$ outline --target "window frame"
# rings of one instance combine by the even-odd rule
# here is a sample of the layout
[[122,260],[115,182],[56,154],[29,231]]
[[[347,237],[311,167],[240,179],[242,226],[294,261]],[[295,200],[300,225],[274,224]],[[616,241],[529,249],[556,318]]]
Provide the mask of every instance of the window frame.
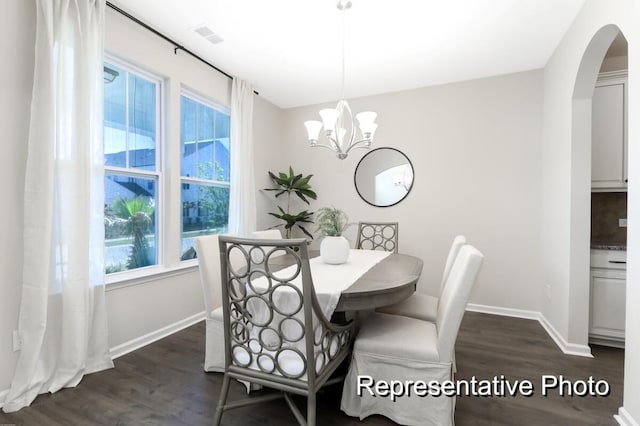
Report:
[[[162,273],[167,271],[164,247],[166,238],[165,225],[166,206],[164,197],[166,181],[165,176],[165,132],[166,124],[165,117],[166,93],[165,80],[159,74],[151,72],[131,62],[105,52],[103,59],[103,64],[111,64],[131,74],[149,81],[155,84],[155,132],[155,171],[130,167],[110,166],[105,163],[103,167],[104,177],[116,175],[127,177],[156,180],[155,197],[155,228],[156,264],[133,269],[110,273],[103,272],[106,285],[138,279]],[[129,83],[127,77],[125,91],[126,97],[125,130],[129,134]],[[129,145],[127,137],[125,164],[129,164]],[[104,243],[106,248],[106,237]]]
[[[183,97],[212,109],[217,112],[227,115],[231,121],[231,113],[229,108],[219,103],[208,97],[202,95],[191,89],[181,85],[180,92],[180,106]],[[192,184],[204,186],[223,188],[231,189],[232,182],[231,173],[229,175],[229,181],[222,181],[214,179],[207,179],[187,176],[183,176],[182,171],[182,155],[180,155],[179,168],[179,184],[182,191],[183,184]],[[197,259],[187,259],[185,260],[180,260],[180,264],[186,266],[193,265],[197,265]],[[182,245],[183,236],[182,217],[180,213],[179,240],[179,244]],[[229,160],[231,163],[231,128],[229,128]],[[196,114],[195,128],[197,132],[198,126],[198,119]],[[181,132],[182,130],[182,118],[179,124]],[[196,161],[196,167],[200,164]],[[182,140],[179,145],[182,147]],[[215,129],[214,131],[214,141],[215,139]],[[182,250],[178,250],[181,254]]]

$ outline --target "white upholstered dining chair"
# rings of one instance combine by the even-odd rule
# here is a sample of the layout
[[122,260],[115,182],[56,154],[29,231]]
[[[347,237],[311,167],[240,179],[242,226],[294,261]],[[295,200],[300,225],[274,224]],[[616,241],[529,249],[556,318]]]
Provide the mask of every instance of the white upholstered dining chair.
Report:
[[269,229],[265,230],[261,230],[252,232],[252,234],[253,238],[266,239],[283,239],[282,234],[280,230],[278,229]]
[[[225,358],[223,310],[221,304],[222,293],[221,286],[221,276],[218,235],[207,235],[195,238],[195,245],[199,266],[200,276],[204,299],[205,311],[205,348],[204,371],[209,372],[224,372]],[[252,384],[246,381],[240,381],[246,388],[247,392],[260,389],[260,386]],[[234,256],[232,262],[237,265],[241,260]]]
[[395,304],[378,308],[377,312],[396,315],[400,315],[419,319],[434,322],[436,318],[439,298],[442,293],[449,274],[461,247],[466,244],[466,237],[462,235],[458,235],[454,239],[449,251],[446,261],[439,289],[438,297],[423,293],[415,293],[405,300]]
[[[279,240],[283,239],[282,232],[278,229],[269,229],[265,230],[260,230],[252,232],[252,238],[263,239]],[[280,256],[285,252],[276,250],[272,253],[275,257]]]
[[361,378],[371,378],[372,383],[398,381],[402,383],[422,381],[428,384],[432,381],[440,383],[453,379],[453,366],[454,346],[469,296],[483,261],[484,256],[470,244],[461,248],[448,277],[439,304],[435,323],[397,315],[391,315],[374,312],[364,321],[354,344],[352,359],[343,389],[341,409],[349,415],[362,419],[373,414],[381,414],[400,424],[445,426],[453,424],[455,397],[427,395],[419,396],[415,394],[398,396],[393,400],[388,396],[375,395],[375,386],[373,394],[365,388],[358,396],[358,383]]
[[218,235],[208,235],[195,238],[195,246],[199,264],[200,276],[206,314],[206,336],[204,370],[210,372],[224,372],[224,343],[222,309],[221,305],[220,268],[218,241]]

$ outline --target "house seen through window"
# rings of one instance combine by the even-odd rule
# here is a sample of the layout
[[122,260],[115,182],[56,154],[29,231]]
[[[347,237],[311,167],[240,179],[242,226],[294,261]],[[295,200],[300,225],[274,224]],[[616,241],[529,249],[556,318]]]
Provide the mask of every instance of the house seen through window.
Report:
[[124,67],[105,63],[104,107],[105,221],[105,270],[107,274],[154,265],[158,263],[158,218],[160,210],[157,197],[160,192],[161,172],[159,157],[160,135],[160,79],[142,75]]
[[229,194],[230,186],[230,140],[229,136],[230,118],[228,113],[221,108],[194,94],[184,92],[181,98],[181,187],[182,221],[181,255],[183,260],[195,257],[193,238],[199,235],[225,233],[228,227]]
[[[108,58],[104,65],[104,107],[105,233],[105,273],[109,274],[196,258],[193,238],[202,235],[227,232],[230,188],[230,115],[227,109],[193,92],[183,90],[180,97],[180,167],[170,171],[164,170],[161,152],[177,152],[168,145],[171,141],[162,137],[161,117],[172,117],[169,113],[161,114],[162,92],[162,79],[119,60]],[[173,189],[180,185],[180,199],[165,200],[166,196],[173,197]],[[180,215],[163,215],[165,211],[175,212],[180,210]],[[170,128],[179,125],[169,122]],[[166,250],[167,240],[171,246]]]

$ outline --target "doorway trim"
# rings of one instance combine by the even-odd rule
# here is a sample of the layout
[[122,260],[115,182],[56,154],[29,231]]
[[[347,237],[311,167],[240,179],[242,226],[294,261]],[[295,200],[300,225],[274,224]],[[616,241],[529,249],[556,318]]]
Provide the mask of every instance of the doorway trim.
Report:
[[621,31],[618,26],[611,24],[602,27],[594,34],[583,55],[577,72],[572,99],[571,161],[570,240],[570,277],[568,317],[568,341],[588,345],[590,289],[590,208],[591,186],[591,108],[593,94],[600,68],[609,46]]

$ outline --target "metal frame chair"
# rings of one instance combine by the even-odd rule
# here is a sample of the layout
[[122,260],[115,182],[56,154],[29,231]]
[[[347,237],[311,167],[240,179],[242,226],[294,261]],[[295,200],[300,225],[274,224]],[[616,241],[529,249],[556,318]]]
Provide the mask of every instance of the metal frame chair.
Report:
[[[306,239],[285,240],[244,239],[227,236],[219,236],[225,347],[225,367],[223,384],[213,424],[220,424],[223,413],[227,410],[283,396],[300,424],[316,425],[316,394],[322,386],[338,382],[344,378],[331,378],[332,374],[350,353],[353,336],[353,323],[338,325],[331,323],[321,311],[313,285],[308,258]],[[230,379],[244,380],[282,391],[281,393],[249,398],[227,403]],[[295,264],[289,277],[271,267],[269,260],[280,253],[293,257]],[[290,393],[307,396],[307,421],[291,398]],[[244,258],[243,266],[236,267],[235,258]],[[235,259],[231,265],[229,259]]]
[[397,253],[398,251],[398,222],[358,222],[358,232],[356,245],[356,249],[377,250],[387,251]]

